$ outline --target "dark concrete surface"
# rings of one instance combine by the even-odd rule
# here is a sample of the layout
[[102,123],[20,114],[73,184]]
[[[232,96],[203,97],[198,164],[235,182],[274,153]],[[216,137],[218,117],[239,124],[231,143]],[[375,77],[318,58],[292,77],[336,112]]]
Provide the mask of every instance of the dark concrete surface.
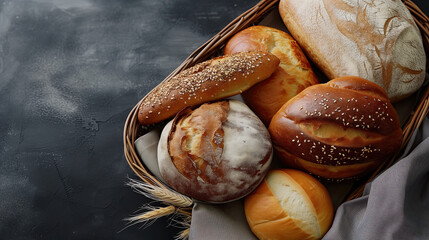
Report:
[[[217,1],[167,0],[72,0],[0,0],[0,239],[173,239],[177,230],[167,218],[159,220],[145,229],[136,225],[121,231],[125,226],[123,219],[135,213],[141,206],[149,201],[126,186],[127,177],[136,178],[126,162],[123,154],[122,133],[125,119],[133,106],[150,90],[172,71],[194,50],[241,13],[256,4],[258,0],[221,0]],[[429,1],[417,0],[417,4],[429,13]]]

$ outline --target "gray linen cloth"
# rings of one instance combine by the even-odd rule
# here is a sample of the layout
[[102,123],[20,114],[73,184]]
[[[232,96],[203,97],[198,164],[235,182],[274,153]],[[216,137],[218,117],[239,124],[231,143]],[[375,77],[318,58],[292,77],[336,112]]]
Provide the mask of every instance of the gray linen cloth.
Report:
[[380,175],[371,183],[366,186],[363,196],[359,198],[345,203],[340,206],[336,212],[335,218],[332,226],[323,239],[360,239],[364,240],[371,239],[429,239],[429,129],[429,122],[426,118],[421,131],[421,136],[424,140],[413,149],[410,154],[399,161],[393,166]]

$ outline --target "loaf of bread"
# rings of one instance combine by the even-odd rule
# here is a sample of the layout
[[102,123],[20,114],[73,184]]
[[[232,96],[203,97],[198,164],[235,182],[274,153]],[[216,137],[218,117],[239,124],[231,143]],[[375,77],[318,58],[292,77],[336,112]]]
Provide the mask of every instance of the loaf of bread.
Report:
[[163,178],[172,188],[181,193],[201,201],[216,203],[228,202],[242,197],[254,190],[266,175],[271,162],[273,152],[270,137],[267,129],[257,116],[242,102],[235,100],[225,100],[212,103],[205,103],[194,110],[186,109],[178,113],[175,119],[166,125],[162,133],[158,146],[158,161],[161,174]]
[[369,172],[391,157],[400,146],[402,138],[402,132],[397,114],[383,89],[374,83],[358,77],[344,77],[332,80],[325,84],[314,85],[306,89],[290,100],[276,113],[271,122],[269,128],[275,150],[278,155],[288,166],[305,170],[325,178],[339,180],[359,177]]
[[318,65],[325,74],[331,79],[344,76],[358,76],[376,83],[384,89],[392,102],[400,100],[410,95],[421,87],[425,76],[426,57],[420,33],[410,13],[402,1],[384,0],[361,1],[357,0],[281,0],[279,6],[280,14],[290,33],[295,38],[311,60]]
[[300,240],[304,239],[311,240],[321,239],[329,229],[332,223],[334,213],[330,195],[324,186],[314,178],[308,174],[297,170],[289,169],[283,169],[279,170],[273,170],[269,172],[265,179],[257,189],[245,198],[245,215],[252,232],[261,240]]
[[252,26],[234,35],[227,43],[224,49],[224,54],[231,54],[255,50],[270,52],[280,59],[280,63],[277,69],[270,78],[255,85],[242,93],[243,100],[261,119],[268,127],[272,117],[280,108],[285,103],[294,96],[307,87],[319,83],[306,57],[297,43],[290,35],[284,32],[270,27],[262,26]]
[[141,101],[138,114],[138,120],[143,125],[151,124],[160,122],[174,116],[179,111],[188,106],[194,106],[205,102],[217,100],[238,94],[246,90],[254,84],[267,78],[276,70],[280,60],[275,56],[267,52],[254,51],[226,56],[218,57],[196,65],[179,73],[179,74],[168,80],[163,82],[153,90]]

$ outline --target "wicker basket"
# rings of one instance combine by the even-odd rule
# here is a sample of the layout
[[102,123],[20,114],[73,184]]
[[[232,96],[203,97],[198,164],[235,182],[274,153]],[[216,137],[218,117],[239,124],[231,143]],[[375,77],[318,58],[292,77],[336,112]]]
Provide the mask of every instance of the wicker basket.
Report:
[[[131,222],[142,222],[154,219],[174,213],[184,217],[183,222],[185,226],[189,226],[190,224],[193,201],[189,198],[179,194],[171,190],[156,178],[146,169],[135,150],[134,141],[154,126],[141,126],[137,119],[137,114],[140,101],[131,111],[125,123],[123,138],[124,144],[124,151],[126,159],[132,169],[144,182],[137,190],[147,196],[165,204],[165,207],[156,208],[140,215],[129,219]],[[273,8],[278,7],[279,0],[262,0],[253,7],[242,14],[230,23],[222,30],[208,41],[196,50],[176,69],[163,81],[165,81],[176,75],[180,71],[217,55],[230,37],[251,25],[256,24],[264,18]],[[382,165],[365,181],[357,184],[349,194],[346,200],[350,200],[361,196],[366,183],[373,180],[375,176],[392,165],[404,150],[414,132],[421,124],[428,112],[429,104],[429,87],[427,86],[419,92],[419,101],[406,122],[402,127],[403,131],[403,135],[401,147],[393,157]],[[402,0],[412,14],[414,19],[421,31],[427,56],[429,56],[429,19],[412,1],[406,0]],[[187,228],[179,234],[178,238],[187,238],[189,234],[189,228]],[[135,182],[130,185],[136,187],[138,183]]]

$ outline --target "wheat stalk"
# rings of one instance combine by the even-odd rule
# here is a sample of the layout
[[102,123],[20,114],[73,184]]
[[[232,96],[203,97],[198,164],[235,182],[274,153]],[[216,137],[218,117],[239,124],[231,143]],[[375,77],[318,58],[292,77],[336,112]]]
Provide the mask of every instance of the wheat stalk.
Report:
[[[172,221],[185,229],[177,235],[175,239],[188,239],[190,231],[191,214],[188,207],[192,206],[193,202],[190,198],[170,190],[166,188],[131,179],[129,179],[128,185],[136,192],[156,201],[160,201],[170,206],[156,208],[146,204],[143,208],[147,210],[143,213],[124,219],[130,223],[123,229],[139,223],[143,223],[143,225],[147,225],[159,218],[173,214]],[[181,216],[180,220],[175,219],[176,215]]]
[[[183,215],[183,212],[179,221],[179,219],[172,219],[172,226],[183,229],[183,230],[176,235],[174,239],[175,240],[184,240],[189,238],[191,223],[192,218],[191,215]],[[180,211],[177,211],[178,214],[180,214]]]
[[175,238],[175,240],[185,240],[189,238],[190,232],[190,228],[186,228],[186,229],[180,232]]
[[172,206],[162,207],[156,208],[148,205],[144,207],[149,211],[130,217],[123,220],[128,221],[128,223],[122,230],[118,231],[121,232],[129,227],[139,223],[143,223],[142,228],[143,226],[147,226],[149,225],[157,219],[174,213],[176,212],[176,207]]
[[169,215],[175,212],[176,208],[173,206],[169,206],[165,207],[155,208],[151,210],[141,214],[125,219],[126,220],[132,222],[145,222],[150,220],[159,218],[165,216]]
[[156,201],[161,201],[168,204],[173,205],[177,207],[188,207],[192,205],[194,201],[188,197],[165,188],[153,185],[143,182],[131,179],[129,179],[127,185],[134,189],[136,192]]

